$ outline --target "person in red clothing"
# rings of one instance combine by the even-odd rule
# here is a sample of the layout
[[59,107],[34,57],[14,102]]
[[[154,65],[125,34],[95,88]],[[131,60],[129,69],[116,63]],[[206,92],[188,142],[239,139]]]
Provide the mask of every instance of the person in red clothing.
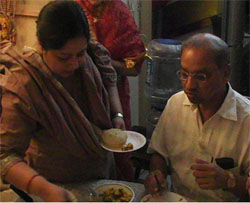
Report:
[[[129,84],[127,76],[136,76],[140,73],[145,53],[145,47],[143,42],[139,35],[140,33],[127,5],[120,0],[75,0],[83,7],[89,23],[92,38],[96,40],[106,47],[111,54],[112,64],[118,75],[118,79],[117,83],[119,94],[124,116],[125,125],[127,130],[131,130],[130,94],[129,96]],[[126,153],[121,154],[115,154],[116,162],[118,166],[118,173],[119,179],[130,181],[133,180],[133,172],[132,163],[126,164],[129,157],[131,157]]]

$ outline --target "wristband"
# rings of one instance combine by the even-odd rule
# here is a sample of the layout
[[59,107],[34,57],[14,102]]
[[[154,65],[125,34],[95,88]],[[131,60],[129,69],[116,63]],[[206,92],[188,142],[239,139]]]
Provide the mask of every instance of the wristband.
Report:
[[119,112],[115,114],[112,119],[116,118],[117,117],[124,119],[124,117],[122,113]]
[[30,193],[30,186],[33,180],[38,176],[41,176],[38,174],[36,174],[32,176],[28,182],[26,188],[27,193]]
[[228,171],[226,171],[229,177],[227,181],[227,187],[230,189],[235,187],[236,185],[236,178],[232,172]]

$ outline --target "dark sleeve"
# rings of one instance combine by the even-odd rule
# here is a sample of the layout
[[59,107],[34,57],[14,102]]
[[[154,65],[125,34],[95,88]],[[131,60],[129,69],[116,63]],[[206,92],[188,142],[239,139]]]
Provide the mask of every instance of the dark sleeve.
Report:
[[98,42],[93,40],[90,40],[88,45],[88,53],[91,57],[96,65],[101,74],[103,82],[104,83],[106,87],[111,86],[116,86],[117,79],[117,75],[115,70],[112,66],[111,63],[111,59],[110,54],[106,48]]
[[30,141],[32,136],[32,132],[36,129],[36,122],[24,113],[23,110],[29,110],[24,106],[26,106],[18,96],[8,91],[3,90],[2,98],[1,102],[2,108],[2,113],[0,119],[0,156],[1,176],[4,176],[12,166],[18,162],[23,160],[25,153],[29,146]]

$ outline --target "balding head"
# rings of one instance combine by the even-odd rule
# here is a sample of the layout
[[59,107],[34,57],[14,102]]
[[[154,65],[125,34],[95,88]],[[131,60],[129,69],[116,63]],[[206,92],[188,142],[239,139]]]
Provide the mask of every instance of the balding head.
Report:
[[194,35],[182,43],[182,51],[188,48],[199,48],[205,50],[210,53],[211,53],[214,58],[215,63],[217,64],[219,68],[222,68],[229,64],[229,55],[228,46],[223,40],[216,36],[212,34],[208,33],[201,33]]

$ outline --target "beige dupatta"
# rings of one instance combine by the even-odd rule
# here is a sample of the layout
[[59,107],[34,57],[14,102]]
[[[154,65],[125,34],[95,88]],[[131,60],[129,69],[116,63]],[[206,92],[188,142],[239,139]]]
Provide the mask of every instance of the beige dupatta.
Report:
[[[86,57],[86,60],[81,68],[83,84],[87,91],[86,99],[88,98],[91,117],[94,119],[90,122],[82,112],[77,104],[67,91],[63,87],[59,81],[57,81],[51,72],[43,61],[41,56],[36,51],[29,51],[24,57],[17,53],[13,47],[9,47],[2,51],[0,58],[3,65],[6,61],[8,68],[4,76],[0,74],[0,84],[2,87],[7,89],[20,97],[28,107],[29,112],[24,112],[44,127],[57,139],[60,144],[73,155],[77,157],[81,157],[85,155],[96,157],[101,156],[105,153],[99,143],[101,130],[93,125],[99,126],[103,129],[111,128],[112,126],[109,116],[109,107],[108,96],[101,79],[100,74],[89,56]],[[18,73],[14,71],[20,67],[24,67],[26,74],[22,73],[20,78]],[[15,85],[18,83],[22,83],[24,85]]]

